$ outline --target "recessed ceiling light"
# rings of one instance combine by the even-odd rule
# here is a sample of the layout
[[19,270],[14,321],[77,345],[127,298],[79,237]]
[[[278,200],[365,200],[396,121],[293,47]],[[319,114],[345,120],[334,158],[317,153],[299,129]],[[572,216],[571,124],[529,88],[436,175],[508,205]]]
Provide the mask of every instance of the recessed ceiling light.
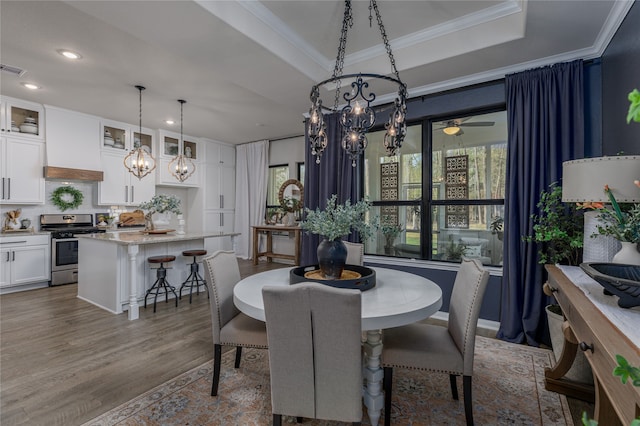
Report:
[[20,84],[22,85],[26,88],[32,90],[36,90],[41,88],[41,87],[33,83],[24,82]]
[[166,120],[165,123],[169,125],[171,125],[175,124],[174,120]]
[[70,50],[64,49],[60,49],[56,51],[61,55],[69,59],[76,60],[83,58],[81,57],[83,56],[78,53]]

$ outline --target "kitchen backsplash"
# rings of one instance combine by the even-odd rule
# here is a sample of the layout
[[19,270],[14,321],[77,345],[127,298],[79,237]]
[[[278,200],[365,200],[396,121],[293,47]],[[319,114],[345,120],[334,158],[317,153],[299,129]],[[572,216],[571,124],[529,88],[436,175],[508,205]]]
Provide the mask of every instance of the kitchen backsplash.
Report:
[[[34,229],[39,230],[39,219],[41,214],[80,213],[89,213],[91,214],[109,212],[116,216],[120,213],[135,210],[135,206],[107,206],[94,204],[97,197],[98,186],[97,182],[77,181],[64,181],[46,180],[45,185],[46,200],[45,204],[31,205],[2,204],[0,207],[2,221],[0,222],[0,226],[4,225],[4,221],[6,217],[5,213],[12,210],[21,209],[20,219],[30,219]],[[61,186],[71,186],[84,194],[83,204],[76,209],[67,210],[63,212],[51,202],[51,193]],[[156,194],[172,194],[178,196],[181,200],[181,207],[186,218],[188,208],[187,203],[187,190],[182,188],[174,188],[156,187]]]

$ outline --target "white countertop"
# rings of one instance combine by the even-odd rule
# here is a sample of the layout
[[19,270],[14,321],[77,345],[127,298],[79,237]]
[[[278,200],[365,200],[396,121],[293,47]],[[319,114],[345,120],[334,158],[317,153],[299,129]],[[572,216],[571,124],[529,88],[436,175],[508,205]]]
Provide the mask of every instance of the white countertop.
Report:
[[146,234],[141,231],[121,231],[117,232],[111,232],[76,235],[81,239],[88,239],[113,243],[121,245],[139,245],[174,242],[194,240],[219,237],[234,237],[241,234],[237,233],[209,232],[203,232],[187,233],[180,235],[175,232],[171,232],[166,234]]

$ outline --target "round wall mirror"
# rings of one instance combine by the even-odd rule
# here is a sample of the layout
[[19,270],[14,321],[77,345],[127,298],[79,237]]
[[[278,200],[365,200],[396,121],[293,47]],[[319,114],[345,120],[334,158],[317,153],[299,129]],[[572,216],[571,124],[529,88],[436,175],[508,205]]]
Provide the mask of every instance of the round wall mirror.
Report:
[[282,184],[279,190],[278,198],[281,206],[286,212],[295,212],[302,209],[304,204],[304,191],[302,183],[300,181],[293,179],[289,179]]

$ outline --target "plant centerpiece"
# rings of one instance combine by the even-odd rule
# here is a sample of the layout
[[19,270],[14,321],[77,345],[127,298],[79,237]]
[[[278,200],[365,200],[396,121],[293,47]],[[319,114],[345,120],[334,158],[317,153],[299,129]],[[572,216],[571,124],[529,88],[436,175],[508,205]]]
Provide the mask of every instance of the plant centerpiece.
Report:
[[150,231],[158,229],[158,219],[154,222],[153,217],[153,213],[165,214],[173,213],[180,216],[182,213],[180,209],[180,199],[174,195],[155,195],[150,201],[144,202],[139,205],[139,208],[148,211],[145,215],[145,230]]
[[339,279],[346,264],[347,250],[341,238],[353,231],[358,232],[362,240],[370,238],[377,226],[375,217],[367,224],[366,216],[372,204],[366,199],[353,204],[348,200],[342,204],[337,203],[337,197],[334,193],[328,200],[324,210],[316,209],[317,210],[306,209],[306,218],[300,225],[302,229],[310,233],[319,235],[323,238],[318,247],[317,252],[320,269],[324,277],[328,279]]

